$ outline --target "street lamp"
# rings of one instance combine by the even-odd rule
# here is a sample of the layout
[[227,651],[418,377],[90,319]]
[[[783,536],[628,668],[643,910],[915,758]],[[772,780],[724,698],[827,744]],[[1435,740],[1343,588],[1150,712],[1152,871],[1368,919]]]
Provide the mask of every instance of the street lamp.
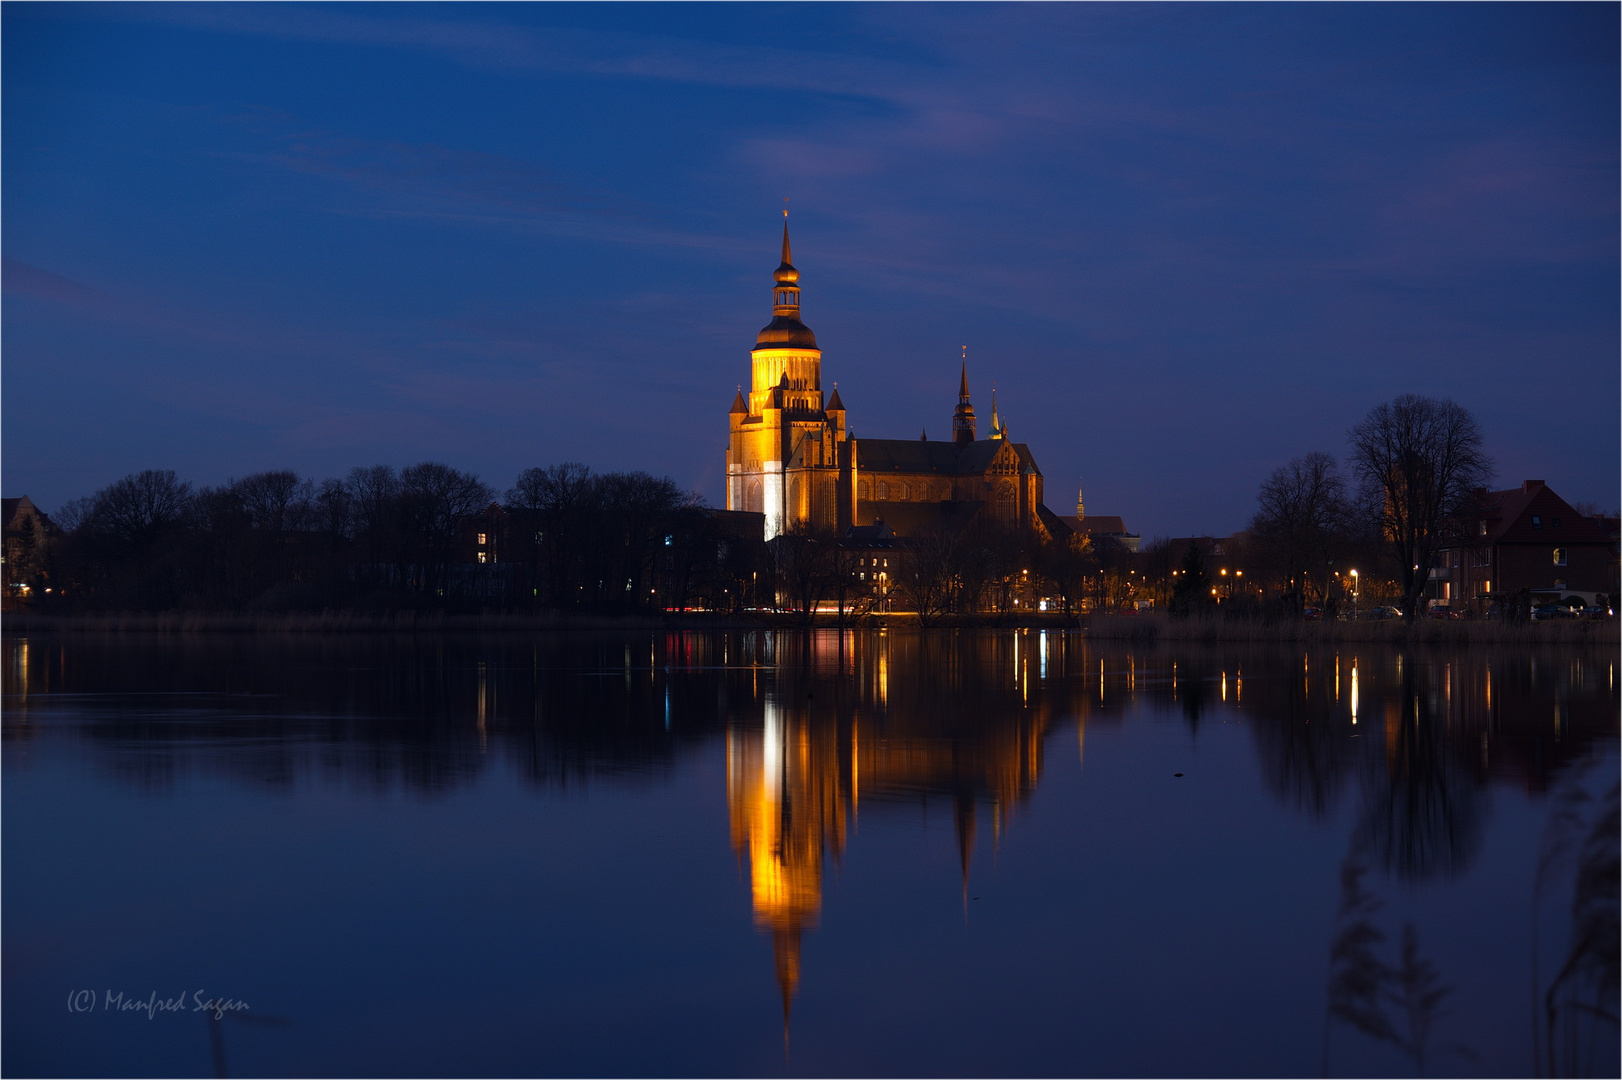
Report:
[[1354,608],[1354,622],[1358,617],[1358,603],[1360,592],[1360,583],[1358,570],[1354,568],[1349,572],[1353,580]]

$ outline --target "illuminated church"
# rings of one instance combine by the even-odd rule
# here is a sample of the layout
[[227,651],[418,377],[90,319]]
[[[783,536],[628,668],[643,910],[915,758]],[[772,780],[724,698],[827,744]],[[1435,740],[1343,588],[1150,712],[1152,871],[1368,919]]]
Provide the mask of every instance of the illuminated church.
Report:
[[794,529],[843,535],[850,527],[882,523],[902,537],[934,529],[954,529],[982,516],[1004,526],[1051,536],[1072,531],[1043,504],[1043,476],[1026,444],[1011,442],[993,404],[989,435],[979,440],[964,363],[950,440],[855,439],[837,389],[826,399],[821,384],[821,355],[814,333],[801,320],[799,273],[792,263],[788,227],[785,219],[780,267],[774,272],[773,318],[759,333],[752,354],[751,389],[746,396],[740,388],[730,409],[726,509],[763,513],[767,540]]

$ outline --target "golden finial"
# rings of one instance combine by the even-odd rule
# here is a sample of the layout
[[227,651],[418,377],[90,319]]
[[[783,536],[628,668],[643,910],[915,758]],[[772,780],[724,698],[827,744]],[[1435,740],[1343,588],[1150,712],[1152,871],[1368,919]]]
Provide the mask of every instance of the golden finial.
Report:
[[783,200],[784,205],[783,210],[783,216],[787,219],[789,215],[788,206],[789,199],[786,196]]

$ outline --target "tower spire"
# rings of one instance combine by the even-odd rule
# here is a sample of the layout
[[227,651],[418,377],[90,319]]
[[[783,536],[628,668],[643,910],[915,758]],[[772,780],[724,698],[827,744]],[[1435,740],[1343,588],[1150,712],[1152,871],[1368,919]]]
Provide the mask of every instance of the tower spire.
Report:
[[959,398],[953,419],[954,442],[961,447],[975,441],[975,418],[970,398],[966,372],[966,344],[963,348]]
[[997,411],[995,395],[995,390],[993,387],[992,396],[991,426],[989,437],[993,439],[1001,439],[1005,437],[1005,432]]

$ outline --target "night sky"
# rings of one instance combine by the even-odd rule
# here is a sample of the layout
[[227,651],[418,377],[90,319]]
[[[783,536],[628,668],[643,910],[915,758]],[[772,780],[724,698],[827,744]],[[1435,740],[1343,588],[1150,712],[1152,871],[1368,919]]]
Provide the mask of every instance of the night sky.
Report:
[[445,460],[505,490],[522,468],[565,461],[667,474],[719,504],[729,406],[769,307],[785,195],[809,323],[858,437],[948,438],[962,345],[984,434],[991,398],[1045,471],[1048,506],[1070,514],[1080,480],[1090,513],[1120,513],[1141,534],[1225,533],[1244,526],[1266,473],[1311,449],[1344,455],[1346,430],[1376,404],[1406,392],[1451,397],[1477,415],[1503,486],[1541,477],[1565,497],[1616,507],[1619,481],[1618,10],[1617,5],[651,6],[11,5],[3,8],[3,493],[30,495],[47,511],[139,468],[171,468],[200,485],[277,467],[322,479],[360,465]]

